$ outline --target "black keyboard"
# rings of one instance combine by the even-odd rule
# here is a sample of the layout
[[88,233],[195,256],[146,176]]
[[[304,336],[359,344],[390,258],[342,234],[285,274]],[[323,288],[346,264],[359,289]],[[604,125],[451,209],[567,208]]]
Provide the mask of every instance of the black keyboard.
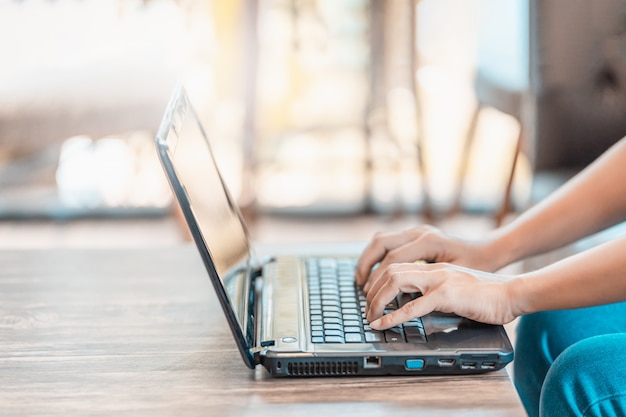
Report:
[[[365,314],[366,296],[354,281],[354,273],[357,259],[349,258],[308,258],[307,263],[311,333],[312,343],[425,343],[426,339],[423,324],[420,318],[415,318],[396,327],[383,331],[376,331],[370,327]],[[406,294],[400,293],[393,301],[386,306],[385,315],[416,298],[419,294]]]

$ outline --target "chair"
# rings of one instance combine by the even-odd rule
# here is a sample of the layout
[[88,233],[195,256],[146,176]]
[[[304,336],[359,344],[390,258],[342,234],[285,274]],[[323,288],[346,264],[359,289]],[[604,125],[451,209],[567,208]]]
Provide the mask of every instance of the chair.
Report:
[[[477,123],[482,110],[487,107],[492,107],[517,119],[521,126],[525,117],[525,100],[528,89],[528,5],[526,0],[482,0],[480,10],[476,70],[474,86],[477,102],[464,147],[459,173],[459,185],[454,209],[458,211],[461,205],[462,184],[467,174],[471,150],[475,142]],[[525,134],[524,129],[520,129],[520,133],[516,141],[506,184],[500,207],[496,209],[495,220],[497,225],[501,224],[511,209],[511,194],[518,157],[522,149]]]

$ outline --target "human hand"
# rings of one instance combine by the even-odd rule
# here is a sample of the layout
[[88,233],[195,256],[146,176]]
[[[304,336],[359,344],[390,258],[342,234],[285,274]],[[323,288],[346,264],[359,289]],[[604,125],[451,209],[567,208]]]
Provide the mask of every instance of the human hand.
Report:
[[[499,264],[495,248],[491,247],[491,241],[487,239],[480,241],[471,241],[451,236],[431,226],[423,225],[401,232],[378,233],[364,250],[356,266],[355,279],[358,285],[363,286],[366,293],[376,283],[385,269],[390,265],[395,263],[420,261],[435,262],[447,262],[480,270],[493,271],[504,265]],[[379,262],[379,267],[372,272],[372,268]]]
[[[513,299],[511,285],[513,281],[504,276],[474,270],[446,263],[427,264],[397,263],[383,268],[377,281],[371,286],[367,295],[366,314],[372,328],[379,330],[390,328],[416,317],[420,317],[434,311],[456,314],[480,322],[492,324],[506,324],[519,315],[512,303]],[[408,293],[421,292],[422,296],[415,299],[389,314],[382,315],[385,307],[400,292]]]

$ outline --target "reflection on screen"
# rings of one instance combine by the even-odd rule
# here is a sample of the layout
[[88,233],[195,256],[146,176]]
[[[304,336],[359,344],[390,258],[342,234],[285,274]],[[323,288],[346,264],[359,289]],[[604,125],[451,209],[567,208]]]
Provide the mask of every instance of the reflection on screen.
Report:
[[168,143],[175,170],[187,193],[191,207],[205,244],[208,248],[215,267],[230,298],[231,305],[235,308],[240,326],[245,329],[245,318],[247,278],[245,272],[237,269],[248,265],[249,251],[248,239],[237,208],[226,189],[217,168],[207,141],[193,112],[188,108],[181,116],[185,119],[177,121],[176,127],[169,132]]

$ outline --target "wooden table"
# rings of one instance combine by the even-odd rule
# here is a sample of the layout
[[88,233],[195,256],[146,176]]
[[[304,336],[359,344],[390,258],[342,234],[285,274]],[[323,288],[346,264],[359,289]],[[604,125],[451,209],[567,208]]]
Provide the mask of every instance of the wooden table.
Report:
[[248,370],[241,360],[200,260],[192,246],[180,246],[169,249],[113,250],[33,250],[0,252],[0,416],[30,415],[185,416],[391,416],[524,416],[524,411],[505,370],[479,376],[447,377],[364,377],[272,379],[264,369]]

